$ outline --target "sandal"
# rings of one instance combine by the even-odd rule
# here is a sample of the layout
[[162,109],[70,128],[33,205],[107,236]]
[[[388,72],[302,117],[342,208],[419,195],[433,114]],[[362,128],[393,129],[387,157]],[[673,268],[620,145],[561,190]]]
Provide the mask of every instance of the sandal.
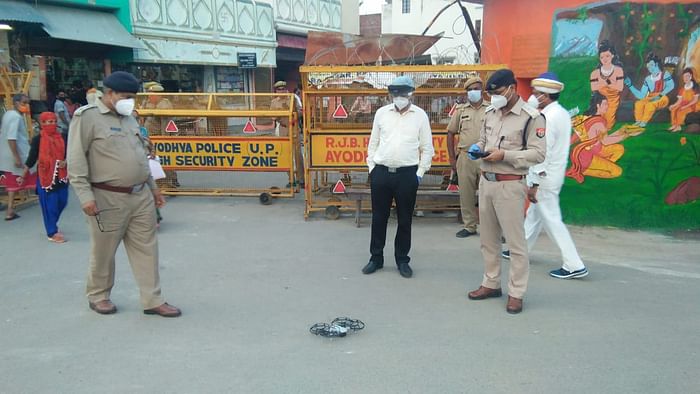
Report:
[[4,220],[6,221],[10,221],[21,217],[18,214],[14,213],[10,216],[6,216]]
[[62,233],[58,232],[53,235],[54,236],[48,237],[49,242],[50,241],[56,243],[65,243],[66,241],[66,240]]

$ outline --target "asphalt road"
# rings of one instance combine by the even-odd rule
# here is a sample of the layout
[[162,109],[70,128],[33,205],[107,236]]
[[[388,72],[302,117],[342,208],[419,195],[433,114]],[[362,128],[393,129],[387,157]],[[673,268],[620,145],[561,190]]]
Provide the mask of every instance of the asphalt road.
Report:
[[[432,215],[414,220],[412,257],[413,279],[401,278],[389,257],[384,269],[367,277],[359,271],[368,260],[369,220],[358,230],[349,216],[330,222],[319,214],[304,222],[302,197],[262,207],[255,198],[211,198],[179,197],[170,199],[159,235],[163,292],[169,302],[184,309],[182,318],[170,319],[142,315],[134,282],[123,248],[117,256],[117,281],[112,297],[120,312],[104,317],[89,310],[84,294],[89,244],[86,226],[74,194],[60,226],[70,242],[60,245],[47,242],[37,205],[20,210],[21,220],[0,223],[0,393],[479,393],[692,393],[700,386],[700,241],[611,229],[572,227],[572,235],[591,273],[586,279],[567,281],[550,278],[546,272],[559,266],[558,253],[543,235],[532,257],[530,284],[521,315],[506,314],[504,298],[470,302],[465,293],[479,285],[483,270],[478,238],[458,239],[453,235],[459,228],[454,219]],[[311,324],[331,320],[339,315],[364,320],[366,329],[331,340],[309,334]],[[385,254],[393,255],[391,240]],[[393,239],[394,222],[388,240]]]

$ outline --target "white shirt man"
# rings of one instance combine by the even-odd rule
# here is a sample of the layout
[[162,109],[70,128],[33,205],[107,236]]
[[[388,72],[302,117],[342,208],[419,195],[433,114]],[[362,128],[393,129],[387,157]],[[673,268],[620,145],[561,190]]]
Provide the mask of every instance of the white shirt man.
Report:
[[367,161],[370,173],[378,163],[388,167],[403,167],[419,165],[415,175],[422,177],[430,168],[434,151],[432,143],[432,133],[428,116],[424,110],[412,104],[403,114],[398,111],[393,103],[382,107],[376,112],[368,148],[368,154]]
[[562,220],[559,202],[559,193],[563,184],[568,160],[572,127],[569,113],[558,103],[557,99],[564,86],[553,73],[547,72],[532,81],[533,94],[528,101],[532,106],[537,105],[546,119],[546,154],[543,162],[530,168],[527,176],[528,196],[532,204],[528,207],[525,223],[525,233],[528,245],[528,251],[532,249],[543,227],[550,239],[560,248],[563,262],[562,268],[550,272],[550,276],[562,279],[573,279],[588,276],[588,271],[578,254],[570,234]]
[[413,273],[409,265],[410,258],[408,254],[411,246],[411,224],[418,186],[424,174],[430,167],[434,153],[429,119],[425,111],[410,102],[415,86],[412,78],[401,76],[396,78],[388,88],[392,103],[381,108],[376,112],[369,142],[367,161],[371,181],[372,215],[372,223],[370,249],[371,256],[369,262],[361,271],[365,274],[370,274],[383,267],[384,260],[383,249],[385,245],[387,225],[392,201],[396,203],[398,226],[394,246],[395,259],[400,275],[405,278],[410,278]]

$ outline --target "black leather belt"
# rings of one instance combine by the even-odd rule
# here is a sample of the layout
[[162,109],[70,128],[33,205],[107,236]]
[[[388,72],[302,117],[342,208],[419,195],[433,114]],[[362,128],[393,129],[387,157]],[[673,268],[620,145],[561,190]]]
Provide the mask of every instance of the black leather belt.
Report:
[[378,164],[375,166],[379,168],[385,169],[390,173],[399,173],[407,171],[417,171],[418,167],[417,165],[412,166],[400,167],[390,167]]

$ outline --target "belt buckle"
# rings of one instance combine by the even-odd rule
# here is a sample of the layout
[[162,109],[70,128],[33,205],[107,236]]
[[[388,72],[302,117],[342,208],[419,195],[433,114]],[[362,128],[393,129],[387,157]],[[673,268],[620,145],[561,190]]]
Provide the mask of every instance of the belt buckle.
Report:
[[144,189],[145,183],[141,183],[143,184],[133,186],[131,191],[130,194],[133,193],[138,193]]
[[397,167],[386,167],[388,168],[388,172],[391,173],[396,173],[397,171]]
[[483,175],[486,180],[493,182],[497,181],[497,177],[495,173],[489,172],[484,172]]

